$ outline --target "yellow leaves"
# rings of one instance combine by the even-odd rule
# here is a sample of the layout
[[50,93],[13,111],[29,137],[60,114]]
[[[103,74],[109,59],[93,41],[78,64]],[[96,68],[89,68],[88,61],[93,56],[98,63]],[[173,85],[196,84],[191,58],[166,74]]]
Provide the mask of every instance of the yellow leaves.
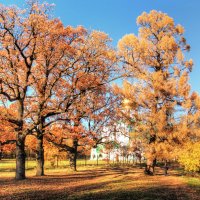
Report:
[[189,95],[190,89],[190,85],[188,84],[189,76],[187,72],[185,70],[180,77],[178,84],[178,86],[179,94],[185,97],[187,97]]
[[189,142],[185,144],[184,147],[181,148],[179,152],[179,162],[184,166],[187,171],[197,172],[200,171],[200,143],[198,142]]
[[125,98],[124,100],[123,98],[122,104],[124,109],[127,110],[133,109],[131,106],[131,100]]
[[158,131],[158,135],[162,134],[161,135],[163,136],[165,136],[166,133],[163,134],[165,135],[163,135],[162,130],[163,132],[167,122],[166,110],[165,108],[159,111],[158,112],[157,114],[156,112],[156,116],[159,120],[157,121],[156,119],[156,125],[158,130],[156,131]]
[[[180,108],[184,113],[190,110],[194,103],[190,98],[190,85],[188,84],[189,74],[188,74],[192,67],[192,61],[184,61],[184,57],[183,52],[186,48],[186,40],[181,36],[184,32],[183,26],[179,25],[175,26],[173,19],[164,13],[156,11],[152,11],[149,13],[142,13],[142,15],[137,18],[137,22],[140,27],[138,37],[132,34],[126,35],[119,41],[118,46],[119,51],[125,69],[130,72],[129,77],[133,78],[133,83],[125,82],[121,91],[118,87],[117,93],[120,94],[123,100],[123,106],[130,111],[124,114],[126,120],[134,119],[134,129],[141,137],[146,144],[145,149],[146,152],[150,152],[150,156],[164,159],[169,157],[169,152],[172,158],[175,154],[173,145],[177,146],[188,137],[188,121],[180,120],[182,122],[177,122],[177,116],[181,115],[178,109]],[[197,101],[196,97],[193,98]]]
[[179,24],[176,26],[176,30],[178,34],[182,35],[184,32],[184,28]]
[[162,82],[163,84],[164,78],[163,73],[160,71],[156,72],[153,72],[151,76],[152,76],[152,81],[154,89],[157,90],[161,89],[163,87]]
[[[198,95],[195,99],[195,104],[199,110],[200,108],[200,96]],[[196,96],[196,95],[195,94],[195,96]]]
[[192,68],[194,64],[192,59],[190,59],[190,60],[185,62],[185,66],[190,70],[188,71],[192,71]]
[[174,66],[174,76],[180,76],[180,69],[176,66]]
[[194,100],[198,98],[198,94],[194,91],[194,93],[193,91],[190,97],[191,100]]
[[138,38],[133,34],[127,34],[129,35],[125,35],[120,41],[119,39],[118,45],[118,49],[123,52],[124,51],[131,51],[136,50],[137,52],[137,48],[139,44]]
[[160,27],[168,25],[171,26],[175,25],[174,24],[173,19],[168,16],[167,14],[154,10],[151,10],[149,14],[145,12],[142,13],[137,19],[137,24],[141,25],[148,24],[149,24],[156,27],[156,26]]
[[177,50],[177,55],[176,56],[179,63],[180,63],[184,60],[184,56],[180,48]]
[[[153,10],[149,13],[143,12],[137,19],[137,24],[140,25],[141,25],[140,32],[140,36],[146,38],[147,38],[150,36],[159,32],[164,32],[165,30],[165,34],[167,34],[173,31],[174,27],[174,23],[173,19],[168,16],[167,14]],[[162,33],[159,35],[162,36]]]
[[104,43],[112,40],[107,36],[109,35],[105,33],[100,31],[92,31],[90,35],[91,40],[94,42],[96,42],[100,44],[106,44]]
[[177,47],[177,44],[174,38],[174,37],[168,35],[164,35],[160,40],[158,45],[159,45],[160,50],[163,50],[167,52],[170,51],[176,51]]
[[192,105],[192,101],[191,103],[190,99],[188,99],[182,104],[183,108],[190,109]]

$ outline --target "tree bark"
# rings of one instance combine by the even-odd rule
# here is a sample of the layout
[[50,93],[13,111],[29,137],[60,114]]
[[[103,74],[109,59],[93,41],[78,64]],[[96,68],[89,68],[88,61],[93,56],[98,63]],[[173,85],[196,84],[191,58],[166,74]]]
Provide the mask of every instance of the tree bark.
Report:
[[[144,171],[146,175],[147,174],[150,175],[154,175],[155,169],[156,159],[152,160],[153,159],[147,159],[147,163]],[[152,172],[151,170],[152,167]]]
[[25,138],[23,138],[18,135],[18,140],[16,142],[16,174],[15,178],[18,180],[22,180],[26,178],[25,173],[25,160],[26,156],[25,151]]
[[72,152],[74,153],[70,153],[69,156],[70,168],[74,170],[72,171],[77,171],[77,152]]
[[75,139],[73,141],[73,152],[70,152],[69,154],[70,168],[74,170],[75,171],[77,171],[77,157],[78,151],[77,153],[78,145],[78,141],[79,140]]
[[164,169],[164,175],[167,176],[168,172],[168,167],[169,169],[168,165],[167,160],[165,160]]
[[1,142],[0,145],[0,160],[2,160],[3,152],[3,150],[1,146]]
[[155,173],[155,168],[157,163],[157,159],[155,158],[153,161],[152,165],[153,173],[154,175]]
[[44,155],[43,140],[43,135],[41,135],[37,137],[37,148],[36,153],[37,151],[36,160],[37,165],[36,168],[36,176],[44,176]]

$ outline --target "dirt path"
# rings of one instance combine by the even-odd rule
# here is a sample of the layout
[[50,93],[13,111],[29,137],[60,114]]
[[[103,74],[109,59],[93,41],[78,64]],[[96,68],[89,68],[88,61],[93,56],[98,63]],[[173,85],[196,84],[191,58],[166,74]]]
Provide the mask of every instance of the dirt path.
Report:
[[172,174],[168,176],[164,176],[158,171],[157,175],[153,176],[147,176],[143,174],[143,170],[135,168],[131,169],[105,169],[88,170],[66,175],[67,174],[49,175],[41,178],[31,177],[26,180],[20,181],[16,181],[8,178],[0,179],[0,199],[7,200],[15,199],[16,200],[28,199],[30,200],[35,199],[39,200],[52,199],[83,199],[81,200],[90,199],[96,199],[94,200],[103,199],[119,199],[124,200],[128,199],[133,200],[200,200],[200,196],[195,190],[190,188],[186,183],[187,180],[177,174],[170,173]]

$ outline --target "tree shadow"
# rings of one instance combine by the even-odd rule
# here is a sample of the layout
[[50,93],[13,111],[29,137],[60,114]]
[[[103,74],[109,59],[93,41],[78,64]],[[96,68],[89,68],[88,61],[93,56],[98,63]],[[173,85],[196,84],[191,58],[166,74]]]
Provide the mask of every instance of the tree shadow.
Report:
[[[0,196],[0,199],[5,200],[19,200],[23,199],[34,200],[36,199],[41,200],[78,200],[78,199],[85,200],[181,200],[191,200],[190,196],[185,192],[177,194],[177,189],[173,188],[167,187],[138,188],[133,190],[113,190],[111,191],[107,190],[98,192],[99,189],[102,189],[102,184],[90,184],[83,186],[70,187],[62,189],[54,190],[48,190],[50,189],[36,191],[32,190],[20,192],[9,195]],[[105,184],[113,183],[113,181],[110,181]]]
[[187,193],[182,193],[178,195],[176,189],[165,187],[153,187],[151,188],[139,188],[136,190],[127,190],[109,191],[103,192],[91,193],[82,195],[74,196],[76,195],[68,196],[70,197],[67,199],[73,200],[77,199],[86,200],[95,200],[93,199],[100,200],[181,200],[191,200],[191,199]]
[[[101,200],[105,199],[118,200],[178,200],[190,200],[191,194],[188,193],[188,191],[184,191],[184,187],[180,185],[173,188],[173,183],[172,185],[164,183],[160,185],[156,181],[152,181],[152,177],[146,176],[142,173],[142,170],[138,170],[123,169],[118,168],[116,169],[110,169],[86,170],[71,174],[65,175],[53,175],[42,177],[32,177],[22,181],[17,181],[9,178],[5,179],[0,179],[0,194],[0,199],[7,200],[18,200],[25,199],[31,200],[35,199],[42,200],[61,200],[75,199],[88,200]],[[139,184],[140,180],[144,180],[148,178],[150,182],[143,182]],[[95,179],[102,180],[98,183]],[[1,189],[6,191],[1,193],[1,191]],[[136,186],[132,187],[132,184]],[[125,186],[128,184],[128,187]],[[134,172],[136,175],[135,177]]]

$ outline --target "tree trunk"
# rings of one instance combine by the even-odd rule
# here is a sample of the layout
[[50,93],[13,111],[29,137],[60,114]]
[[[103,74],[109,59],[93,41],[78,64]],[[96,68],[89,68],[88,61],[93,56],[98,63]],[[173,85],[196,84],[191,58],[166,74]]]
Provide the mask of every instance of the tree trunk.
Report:
[[[145,174],[152,175],[153,175],[154,172],[153,163],[152,159],[147,159],[146,167],[145,168],[145,172],[144,170]],[[153,168],[153,172],[152,173],[151,168]]]
[[142,161],[141,157],[139,157],[139,161],[140,169],[142,169]]
[[26,178],[25,175],[25,160],[26,156],[25,151],[25,138],[19,137],[18,136],[18,140],[16,142],[16,174],[15,178],[18,180],[21,180]]
[[165,160],[164,171],[164,175],[167,176],[168,172],[168,167],[169,169],[168,165],[167,160]]
[[85,154],[85,167],[87,164],[87,156]]
[[58,168],[59,158],[58,154],[57,156],[56,154],[56,168]]
[[116,154],[116,162],[119,163],[119,156],[120,155]]
[[3,150],[1,146],[1,142],[0,145],[0,160],[2,160],[3,154]]
[[77,171],[77,157],[78,151],[77,153],[78,147],[78,141],[79,140],[75,139],[73,141],[73,150],[74,148],[73,152],[70,152],[69,156],[70,164],[70,168],[74,170],[75,171]]
[[153,173],[154,175],[155,173],[155,168],[157,163],[157,159],[155,158],[153,161],[152,165]]
[[37,137],[37,144],[36,155],[37,153],[36,158],[36,164],[37,162],[36,169],[36,176],[44,176],[44,155],[43,140],[43,135],[39,135],[41,136]]
[[97,154],[97,167],[98,165],[98,160],[99,156],[97,152]]
[[69,156],[70,168],[74,170],[75,171],[77,171],[77,152],[73,152],[73,153],[70,152]]

